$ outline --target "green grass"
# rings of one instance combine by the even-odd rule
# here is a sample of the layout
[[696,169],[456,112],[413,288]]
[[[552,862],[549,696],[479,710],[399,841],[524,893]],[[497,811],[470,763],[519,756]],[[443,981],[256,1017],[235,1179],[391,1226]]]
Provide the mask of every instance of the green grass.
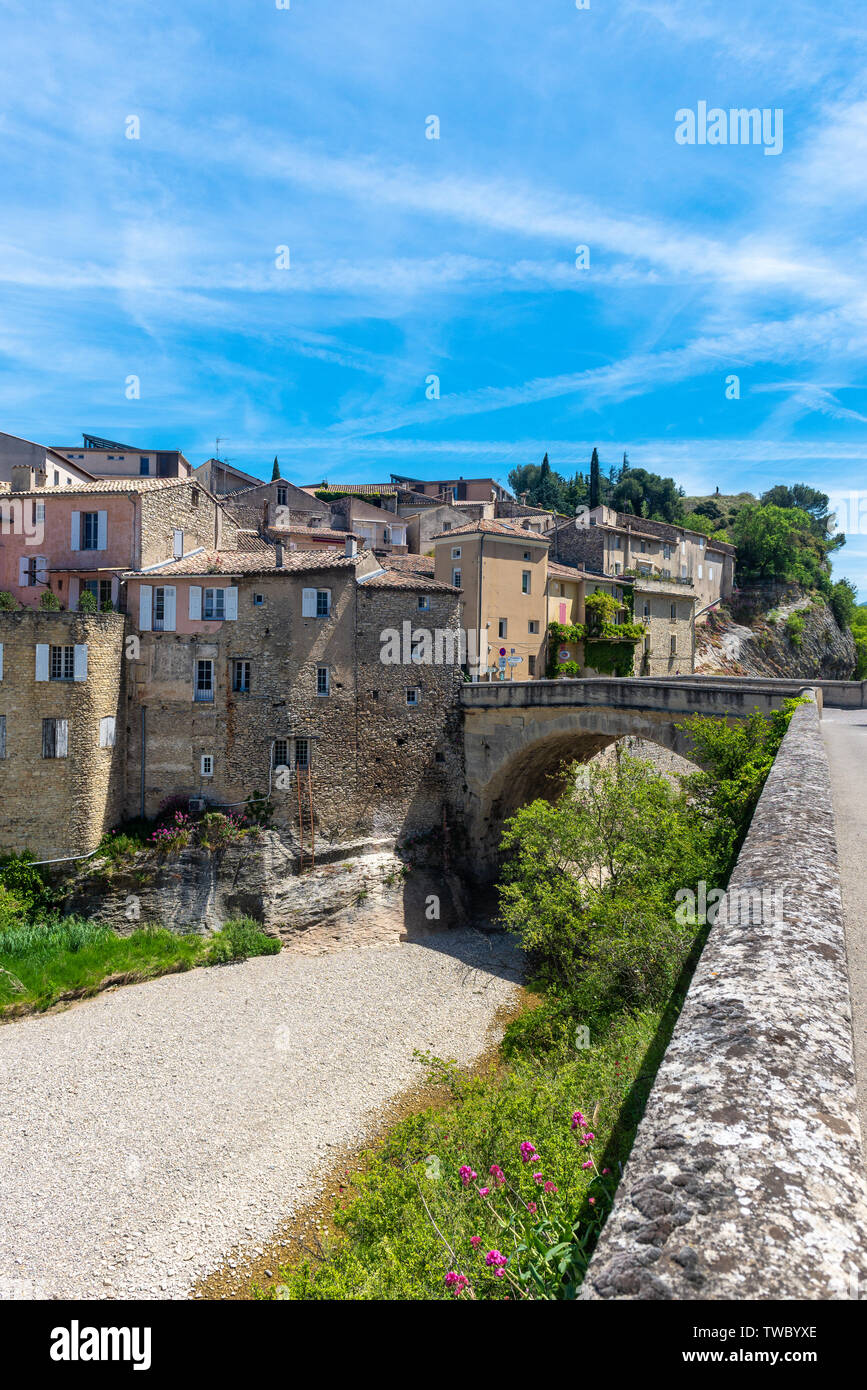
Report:
[[[673,1019],[670,1009],[616,1016],[591,1033],[589,1048],[559,1047],[536,1056],[526,1052],[526,1036],[511,1061],[474,1078],[449,1065],[434,1063],[432,1079],[446,1080],[451,1094],[445,1108],[431,1108],[402,1120],[362,1160],[362,1171],[352,1178],[333,1219],[337,1232],[314,1259],[307,1257],[280,1270],[277,1283],[266,1291],[254,1289],[255,1297],[301,1300],[421,1300],[453,1298],[444,1278],[450,1269],[466,1275],[475,1298],[572,1297],[609,1206],[621,1162],[625,1161]],[[529,1263],[519,1250],[521,1222],[510,1218],[509,1205],[523,1210],[528,1201],[539,1207],[523,1234],[541,1225],[571,1246],[571,1279],[548,1278],[544,1291],[515,1277],[520,1265]],[[592,1123],[593,1145],[578,1147],[570,1118],[579,1109]],[[509,1276],[499,1280],[485,1262],[486,1252],[497,1249],[510,1256]],[[539,1161],[524,1165],[519,1151],[524,1140],[536,1145]],[[540,1169],[558,1191],[547,1196],[532,1176]],[[464,1187],[459,1172],[465,1164],[478,1174],[478,1181]],[[494,1163],[504,1171],[507,1185],[499,1188],[488,1173]],[[581,1166],[592,1153],[599,1173]],[[490,1184],[491,1196],[480,1197],[478,1187]]]
[[43,1010],[69,993],[95,993],[107,978],[121,974],[143,979],[204,964],[217,964],[281,950],[279,941],[266,935],[259,924],[246,917],[229,923],[209,938],[190,933],[182,935],[157,926],[143,926],[127,936],[119,936],[109,926],[73,917],[50,918],[42,922],[10,922],[7,915],[0,930],[0,1017],[5,1011],[24,1009]]

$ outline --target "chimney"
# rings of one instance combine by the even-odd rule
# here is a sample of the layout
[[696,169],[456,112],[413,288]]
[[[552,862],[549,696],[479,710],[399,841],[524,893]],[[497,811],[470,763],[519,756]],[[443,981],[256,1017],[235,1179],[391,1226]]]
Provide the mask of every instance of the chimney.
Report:
[[26,464],[16,464],[11,467],[11,492],[27,492],[45,484],[45,475],[30,465]]
[[275,546],[275,568],[282,568],[283,564],[283,545],[279,541]]
[[347,536],[345,543],[345,557],[355,557],[357,554],[357,539],[353,536]]

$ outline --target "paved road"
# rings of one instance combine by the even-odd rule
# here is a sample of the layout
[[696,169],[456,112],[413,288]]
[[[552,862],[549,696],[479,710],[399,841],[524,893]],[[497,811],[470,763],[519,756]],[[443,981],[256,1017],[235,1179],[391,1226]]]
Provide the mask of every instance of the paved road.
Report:
[[852,1007],[859,1109],[863,1139],[867,1146],[867,710],[840,710],[827,708],[823,711],[822,732],[829,761],[846,933]]
[[506,938],[451,931],[425,943],[356,948],[311,958],[289,952],[228,967],[200,969],[107,993],[61,1013],[0,1025],[0,1298],[178,1298],[235,1246],[261,1244],[317,1186],[317,1177],[341,1148],[359,1145],[375,1125],[377,1112],[421,1076],[415,1047],[468,1063],[486,1048],[495,1011],[516,998],[516,957]]

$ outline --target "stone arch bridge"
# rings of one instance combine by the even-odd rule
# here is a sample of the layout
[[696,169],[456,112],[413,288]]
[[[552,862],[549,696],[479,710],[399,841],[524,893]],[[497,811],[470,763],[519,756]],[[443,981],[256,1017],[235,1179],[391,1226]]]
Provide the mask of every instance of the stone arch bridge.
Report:
[[567,760],[586,760],[621,738],[632,736],[658,744],[688,759],[692,755],[689,737],[677,727],[687,717],[701,714],[732,719],[745,718],[757,708],[764,713],[780,708],[785,699],[814,688],[819,702],[862,706],[867,683],[776,680],[708,676],[662,680],[649,678],[483,683],[464,686],[461,692],[466,783],[464,813],[472,859],[469,869],[473,877],[483,880],[495,873],[502,822],[521,805],[537,797],[549,797],[556,788],[556,774]]

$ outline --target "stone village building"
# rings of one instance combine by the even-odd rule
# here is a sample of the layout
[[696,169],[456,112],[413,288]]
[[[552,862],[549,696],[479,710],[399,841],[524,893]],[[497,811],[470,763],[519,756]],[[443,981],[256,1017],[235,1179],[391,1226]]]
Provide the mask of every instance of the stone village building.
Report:
[[[46,487],[40,471],[27,463],[13,467],[11,485],[0,484],[0,591],[9,595],[17,611],[0,611],[0,795],[4,798],[0,850],[30,851],[45,859],[89,852],[107,829],[141,813],[151,817],[169,797],[242,810],[251,796],[270,797],[275,823],[309,851],[335,842],[439,833],[443,804],[460,794],[462,776],[458,688],[465,675],[458,662],[383,661],[384,631],[485,629],[497,679],[500,648],[522,659],[502,672],[512,680],[543,677],[550,657],[548,625],[569,595],[575,622],[592,587],[625,595],[628,577],[549,562],[552,534],[481,516],[436,536],[433,557],[408,554],[376,532],[376,548],[359,546],[349,529],[329,535],[316,500],[284,534],[259,518],[258,502],[293,508],[276,499],[280,480],[256,486],[257,506],[215,496],[195,478],[100,478]],[[647,625],[648,643],[636,647],[636,673],[662,674],[691,671],[693,586],[650,576],[633,576],[635,618]],[[80,611],[83,592],[92,594],[99,612]],[[350,507],[339,513],[345,524],[362,513]],[[57,609],[40,607],[49,592]]]

